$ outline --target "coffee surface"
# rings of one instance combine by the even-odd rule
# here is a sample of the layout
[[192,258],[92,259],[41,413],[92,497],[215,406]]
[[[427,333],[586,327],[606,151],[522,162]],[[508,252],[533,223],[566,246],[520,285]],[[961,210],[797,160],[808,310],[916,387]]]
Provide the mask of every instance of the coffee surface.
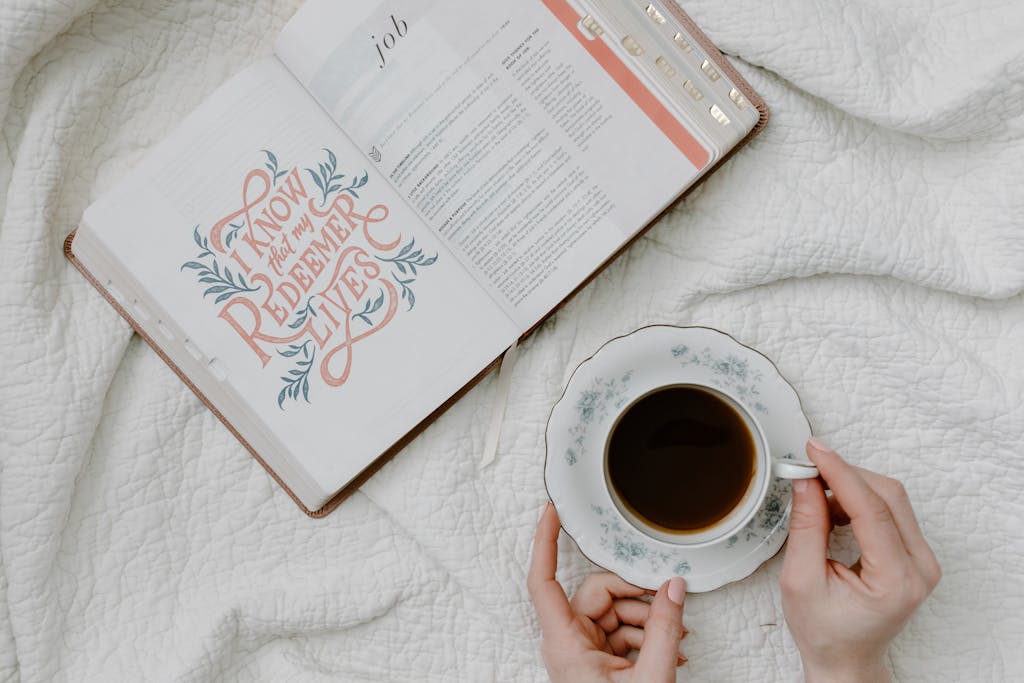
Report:
[[714,394],[696,387],[674,386],[653,392],[633,404],[614,427],[608,443],[608,477],[619,497],[636,515],[653,526],[675,533],[697,532],[716,523],[732,511],[744,497],[755,471],[756,445],[750,430],[736,409]]

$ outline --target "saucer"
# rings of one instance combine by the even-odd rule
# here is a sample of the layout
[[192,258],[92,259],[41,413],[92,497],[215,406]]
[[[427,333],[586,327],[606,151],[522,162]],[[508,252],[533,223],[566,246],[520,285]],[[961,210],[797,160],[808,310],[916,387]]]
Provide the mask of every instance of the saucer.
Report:
[[674,574],[686,578],[688,592],[705,592],[746,577],[778,552],[787,537],[791,503],[791,482],[774,477],[764,502],[752,520],[735,534],[707,547],[687,548],[648,537],[626,520],[612,500],[604,478],[604,442],[615,418],[632,401],[655,388],[672,384],[700,384],[720,389],[737,398],[760,421],[774,458],[798,459],[811,432],[795,390],[766,356],[712,328],[654,325],[609,341],[575,369],[561,398],[553,406],[546,429],[545,485],[565,530],[588,559],[637,586],[654,590]]

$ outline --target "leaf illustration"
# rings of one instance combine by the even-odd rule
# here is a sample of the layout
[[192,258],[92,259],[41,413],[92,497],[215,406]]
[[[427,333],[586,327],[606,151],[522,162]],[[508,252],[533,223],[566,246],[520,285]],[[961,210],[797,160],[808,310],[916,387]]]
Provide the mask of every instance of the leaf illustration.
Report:
[[301,353],[304,359],[296,363],[296,367],[288,371],[289,374],[279,377],[286,384],[278,396],[278,402],[279,408],[283,409],[284,398],[298,399],[300,391],[308,404],[309,383],[308,378],[316,353],[316,348],[311,346],[311,340],[299,345],[289,345],[286,351],[277,351],[280,356],[288,358]]
[[204,241],[201,237],[198,230],[199,226],[197,224],[194,229],[193,237],[194,241],[200,249],[205,250],[206,248]]
[[328,154],[328,158],[330,162],[332,169],[336,168],[337,164],[337,160],[335,154],[330,150],[325,148]]
[[[259,287],[250,287],[241,273],[234,273],[226,266],[222,272],[215,254],[208,249],[208,239],[200,235],[197,226],[193,232],[193,240],[204,249],[197,258],[201,259],[210,258],[209,264],[198,260],[186,261],[179,270],[195,270],[198,283],[209,286],[203,291],[203,297],[215,295],[214,303],[219,304],[237,294],[258,291]],[[232,230],[227,233],[229,238],[238,230],[245,226],[243,222],[228,224]]]
[[306,169],[321,192],[325,192],[325,188],[319,176],[318,176],[310,169]]
[[381,289],[378,296],[375,300],[367,300],[363,310],[360,312],[352,315],[353,319],[358,318],[372,327],[373,323],[369,316],[369,315],[379,310],[383,305],[385,297],[383,290]]
[[383,290],[380,290],[379,295],[369,312],[375,312],[380,309],[383,304],[385,296]]

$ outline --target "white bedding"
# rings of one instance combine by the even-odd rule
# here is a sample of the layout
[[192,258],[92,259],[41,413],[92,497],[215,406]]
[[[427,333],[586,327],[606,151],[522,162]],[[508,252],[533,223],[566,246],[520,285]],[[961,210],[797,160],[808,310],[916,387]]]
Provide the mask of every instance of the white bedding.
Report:
[[[543,499],[544,422],[571,370],[606,339],[650,322],[714,325],[772,356],[799,391],[816,432],[855,462],[904,480],[945,572],[943,582],[890,650],[898,681],[1000,681],[1024,678],[1024,466],[1024,67],[1024,6],[1010,0],[826,3],[807,0],[688,1],[684,6],[728,54],[773,108],[770,128],[526,342],[514,373],[497,463],[477,471],[496,378],[491,375],[326,520],[309,520],[61,255],[61,242],[86,207],[224,79],[263,54],[298,1],[198,0],[4,0],[0,9],[0,481],[0,680],[263,680],[532,681],[545,679],[524,578],[533,527]],[[687,600],[687,663],[680,681],[791,681],[799,677],[799,660],[780,613],[777,556],[745,581]],[[559,576],[570,590],[592,568],[564,537]],[[833,550],[851,560],[851,536],[841,532]]]

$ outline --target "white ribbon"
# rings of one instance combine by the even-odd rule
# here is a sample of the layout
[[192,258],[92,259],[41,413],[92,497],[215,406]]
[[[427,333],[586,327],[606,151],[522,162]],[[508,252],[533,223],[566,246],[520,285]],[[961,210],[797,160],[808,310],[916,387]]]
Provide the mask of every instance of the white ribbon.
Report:
[[488,466],[495,459],[512,376],[518,353],[518,338],[513,343],[504,354],[499,369],[490,421],[485,440],[483,455],[479,468],[482,469]]

